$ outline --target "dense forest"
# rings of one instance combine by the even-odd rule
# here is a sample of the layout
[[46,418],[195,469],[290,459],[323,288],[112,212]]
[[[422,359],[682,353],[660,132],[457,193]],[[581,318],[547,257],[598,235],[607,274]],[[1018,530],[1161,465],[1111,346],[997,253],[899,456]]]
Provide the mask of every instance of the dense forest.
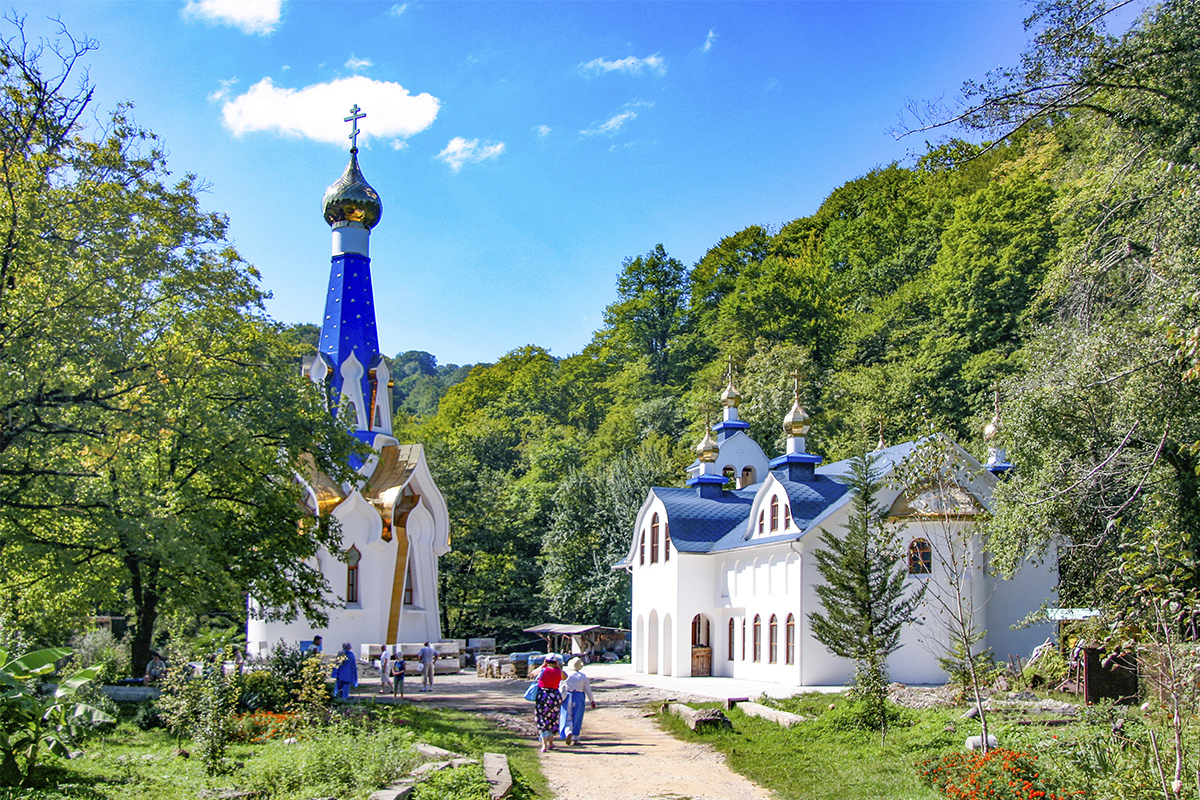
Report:
[[[609,568],[627,549],[634,518],[649,486],[679,484],[732,365],[751,436],[777,454],[795,371],[813,424],[808,449],[832,461],[939,430],[983,457],[982,429],[999,407],[1001,444],[1015,467],[997,493],[987,532],[998,570],[1031,556],[1059,558],[1062,605],[1113,607],[1115,624],[1148,630],[1137,610],[1158,607],[1184,628],[1200,616],[1200,123],[1200,14],[1193,0],[1152,4],[1127,32],[1107,34],[1104,0],[1045,0],[1032,6],[1029,45],[1019,64],[966,83],[960,105],[920,108],[897,133],[925,146],[910,162],[879,165],[832,191],[811,217],[713,234],[713,246],[690,267],[656,241],[616,266],[616,297],[587,347],[565,358],[528,344],[487,365],[440,365],[429,352],[403,351],[393,361],[397,435],[423,444],[451,512],[452,551],[440,561],[445,636],[496,636],[503,645],[520,642],[522,627],[547,620],[628,625],[629,576]],[[143,658],[152,636],[213,621],[232,632],[243,622],[247,590],[286,611],[317,618],[318,576],[301,566],[337,533],[301,513],[292,476],[310,458],[334,476],[343,475],[353,443],[294,372],[316,338],[315,326],[282,327],[266,316],[256,273],[229,245],[225,218],[201,211],[195,178],[171,184],[161,145],[121,109],[96,133],[81,124],[93,95],[85,80],[73,94],[67,77],[94,42],[50,50],[22,49],[20,36],[0,48],[0,412],[0,646],[23,639],[58,645],[98,610],[131,614]]]
[[1032,43],[1021,65],[968,85],[961,110],[931,109],[909,132],[947,132],[911,164],[884,164],[833,190],[814,214],[775,228],[758,224],[722,237],[690,268],[657,243],[619,266],[616,301],[605,309],[604,324],[582,352],[561,359],[531,344],[488,364],[440,368],[428,353],[397,355],[400,436],[426,444],[437,479],[450,502],[454,551],[441,561],[444,626],[447,636],[495,635],[516,642],[521,626],[547,620],[628,625],[628,576],[610,569],[627,547],[633,520],[649,485],[678,485],[732,360],[750,432],[770,452],[779,452],[794,369],[804,376],[800,397],[814,419],[809,448],[831,462],[872,448],[881,435],[891,444],[940,430],[983,457],[982,431],[999,400],[1003,444],[1017,468],[1000,491],[990,536],[1001,566],[1057,548],[1061,564],[1063,605],[1096,606],[1122,587],[1121,557],[1135,546],[1173,555],[1174,585],[1197,587],[1194,560],[1199,521],[1197,345],[1200,94],[1200,23],[1193,2],[1170,2],[1153,8],[1123,37],[1106,36],[1098,3],[1040,4],[1029,22]]

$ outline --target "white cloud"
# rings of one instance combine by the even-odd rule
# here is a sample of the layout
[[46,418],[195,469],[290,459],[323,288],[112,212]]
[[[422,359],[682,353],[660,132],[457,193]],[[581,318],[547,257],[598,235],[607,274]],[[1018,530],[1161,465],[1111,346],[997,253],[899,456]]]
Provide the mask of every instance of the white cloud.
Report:
[[233,87],[238,83],[238,79],[234,78],[235,79],[219,80],[219,89],[209,94],[208,97],[209,102],[217,103],[224,100],[230,96]]
[[639,107],[652,107],[654,103],[645,101],[635,101],[625,105],[606,120],[591,127],[580,131],[582,135],[588,136],[603,135],[611,136],[616,134],[625,124],[637,118],[638,113],[632,109]]
[[401,140],[398,139],[390,141],[390,145],[393,150],[399,151],[404,150],[408,148],[408,142]]
[[582,135],[614,135],[627,122],[637,117],[637,113],[631,110],[626,110],[618,112],[602,123],[581,131]]
[[408,3],[399,3],[394,5],[386,12],[388,15],[397,17],[403,14],[408,7]]
[[703,44],[700,49],[701,51],[706,53],[710,51],[714,42],[718,35],[715,33],[715,29],[710,29]]
[[459,171],[464,163],[478,163],[488,159],[495,159],[506,150],[504,143],[493,144],[486,141],[482,146],[478,139],[467,140],[462,137],[454,137],[447,145],[435,158],[444,161],[455,172]]
[[199,19],[212,23],[228,25],[239,29],[245,33],[263,35],[272,33],[280,22],[282,6],[282,0],[186,0],[181,13],[185,19]]
[[628,74],[640,74],[646,69],[661,75],[665,74],[666,69],[665,60],[657,54],[643,58],[631,56],[616,60],[606,60],[602,58],[596,58],[579,66],[584,73],[605,74],[613,72],[622,72]]
[[550,134],[551,130],[549,126],[542,124],[542,125],[533,126],[532,130],[540,137],[544,138]]
[[349,126],[343,121],[351,104],[358,104],[368,116],[360,124],[362,131],[360,143],[375,139],[403,139],[427,129],[436,118],[440,105],[439,100],[428,93],[412,95],[398,83],[372,80],[364,76],[353,76],[297,89],[278,87],[268,76],[252,86],[245,93],[224,103],[222,110],[225,124],[235,136],[258,131],[273,131],[284,136],[305,138],[316,141],[344,145],[348,143]]
[[367,67],[373,66],[373,62],[365,58],[358,58],[352,54],[348,60],[346,61],[344,66],[349,69],[356,72]]

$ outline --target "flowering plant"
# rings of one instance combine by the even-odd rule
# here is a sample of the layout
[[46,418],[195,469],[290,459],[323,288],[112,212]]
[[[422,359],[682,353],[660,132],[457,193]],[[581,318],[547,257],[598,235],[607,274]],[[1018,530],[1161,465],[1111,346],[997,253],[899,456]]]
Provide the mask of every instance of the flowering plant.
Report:
[[1086,796],[1081,790],[1063,790],[1047,786],[1041,778],[1036,764],[1037,756],[1018,751],[994,748],[985,753],[972,751],[949,753],[938,758],[927,759],[917,765],[919,779],[940,791],[944,796],[958,800],[1072,800]]

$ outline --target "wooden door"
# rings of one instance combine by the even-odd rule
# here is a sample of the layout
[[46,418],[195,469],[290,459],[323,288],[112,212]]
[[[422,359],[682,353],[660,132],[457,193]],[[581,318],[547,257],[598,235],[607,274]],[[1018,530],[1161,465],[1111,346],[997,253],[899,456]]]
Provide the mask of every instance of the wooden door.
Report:
[[691,675],[694,677],[708,677],[712,675],[712,660],[710,647],[693,646],[691,650],[692,656]]

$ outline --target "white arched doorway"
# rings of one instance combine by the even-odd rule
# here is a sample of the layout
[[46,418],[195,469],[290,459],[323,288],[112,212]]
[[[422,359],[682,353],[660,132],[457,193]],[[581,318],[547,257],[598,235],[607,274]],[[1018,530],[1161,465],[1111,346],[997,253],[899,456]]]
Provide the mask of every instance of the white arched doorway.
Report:
[[665,614],[663,618],[662,651],[662,675],[673,675],[672,664],[673,642],[672,622],[670,614]]
[[693,617],[691,624],[691,677],[710,677],[712,672],[711,624],[709,618],[703,614],[698,614]]
[[649,615],[647,623],[647,632],[646,665],[645,672],[651,674],[658,673],[658,659],[659,641],[658,618],[656,610],[652,610]]
[[646,660],[646,648],[644,624],[643,616],[639,615],[636,620],[635,625],[634,652],[634,666],[635,672],[644,673],[646,670],[645,658]]

